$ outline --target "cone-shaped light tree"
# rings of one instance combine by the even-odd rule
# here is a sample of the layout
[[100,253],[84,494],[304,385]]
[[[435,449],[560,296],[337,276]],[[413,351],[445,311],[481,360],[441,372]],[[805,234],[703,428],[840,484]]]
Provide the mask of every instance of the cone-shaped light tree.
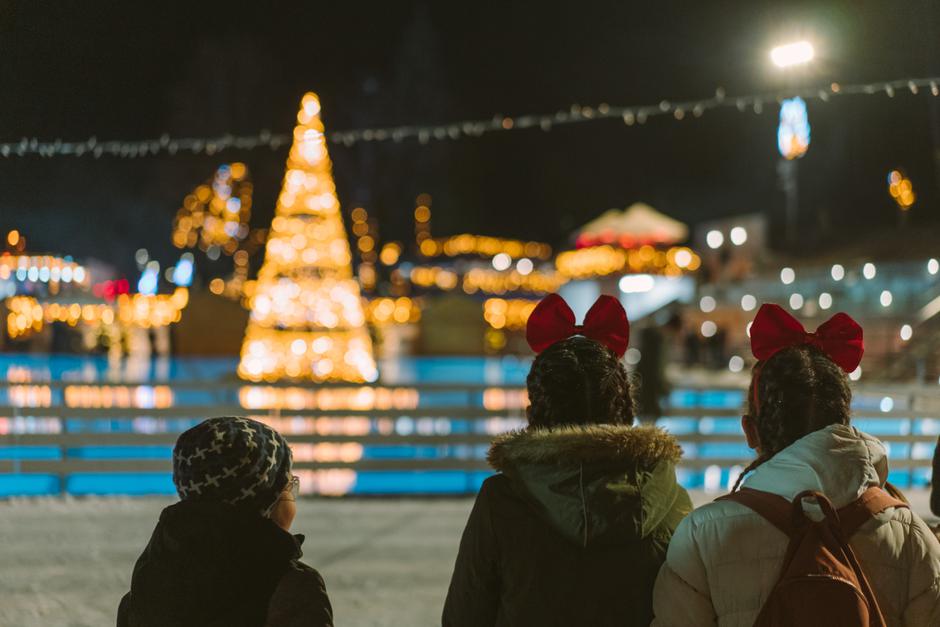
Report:
[[352,272],[352,259],[336,193],[320,113],[320,102],[315,94],[307,93],[303,98],[287,163],[286,173],[266,245],[265,255],[250,302],[251,313],[242,348],[238,372],[241,377],[252,380],[304,379],[318,381],[374,381],[378,375],[366,326],[359,286]]

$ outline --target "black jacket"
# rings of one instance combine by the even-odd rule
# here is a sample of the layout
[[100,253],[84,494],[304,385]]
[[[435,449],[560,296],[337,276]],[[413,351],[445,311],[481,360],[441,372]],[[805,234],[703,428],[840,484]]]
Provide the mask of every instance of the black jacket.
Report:
[[317,571],[300,562],[302,536],[294,536],[257,514],[223,504],[193,501],[182,501],[163,510],[151,539],[134,567],[130,592],[121,600],[117,622],[118,627],[322,627],[332,626],[332,610],[322,578]]
[[652,618],[652,589],[671,537],[680,520],[692,509],[688,494],[676,483],[675,464],[682,452],[674,438],[655,428],[612,425],[595,425],[541,430],[530,429],[499,438],[490,450],[489,461],[501,473],[484,481],[462,538],[443,614],[445,627],[525,626],[530,625],[648,626]]

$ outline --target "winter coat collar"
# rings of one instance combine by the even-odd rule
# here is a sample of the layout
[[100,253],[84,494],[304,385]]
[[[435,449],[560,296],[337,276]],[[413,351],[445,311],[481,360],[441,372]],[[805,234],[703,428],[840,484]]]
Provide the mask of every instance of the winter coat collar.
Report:
[[888,473],[887,450],[879,440],[848,425],[831,425],[805,436],[779,452],[761,465],[745,479],[742,486],[774,493],[791,500],[801,491],[810,489],[826,494],[836,507],[841,507],[857,499],[870,486],[884,486]]
[[492,467],[498,471],[505,472],[515,466],[529,464],[577,465],[583,463],[621,463],[630,460],[644,467],[651,467],[660,461],[677,462],[681,457],[681,448],[674,437],[655,427],[612,424],[564,425],[553,429],[539,428],[529,428],[508,433],[495,438],[488,455],[488,460]]

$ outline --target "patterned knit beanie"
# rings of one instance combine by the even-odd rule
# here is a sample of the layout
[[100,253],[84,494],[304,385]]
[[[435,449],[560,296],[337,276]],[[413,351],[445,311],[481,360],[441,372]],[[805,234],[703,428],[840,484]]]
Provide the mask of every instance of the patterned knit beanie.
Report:
[[173,451],[173,480],[181,500],[217,501],[246,507],[265,515],[289,482],[292,456],[286,441],[277,431],[257,421],[241,417],[219,417],[208,419],[180,435]]

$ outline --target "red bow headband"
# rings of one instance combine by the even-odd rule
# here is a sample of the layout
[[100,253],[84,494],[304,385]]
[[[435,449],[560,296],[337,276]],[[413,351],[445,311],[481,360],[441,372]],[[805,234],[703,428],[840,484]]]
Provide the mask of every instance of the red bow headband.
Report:
[[617,356],[623,356],[628,346],[629,334],[629,324],[625,310],[617,299],[611,296],[600,296],[587,313],[583,325],[576,325],[574,313],[562,297],[557,294],[551,294],[542,300],[532,312],[527,322],[526,338],[531,348],[537,353],[541,353],[553,344],[576,335],[581,335],[597,341],[611,349]]
[[806,332],[803,325],[777,304],[763,304],[758,312],[751,327],[751,346],[753,354],[758,360],[765,361],[781,350],[794,346],[805,345],[816,346],[845,372],[850,373],[858,367],[864,353],[863,331],[861,326],[847,314],[841,312],[834,315],[814,332]]

